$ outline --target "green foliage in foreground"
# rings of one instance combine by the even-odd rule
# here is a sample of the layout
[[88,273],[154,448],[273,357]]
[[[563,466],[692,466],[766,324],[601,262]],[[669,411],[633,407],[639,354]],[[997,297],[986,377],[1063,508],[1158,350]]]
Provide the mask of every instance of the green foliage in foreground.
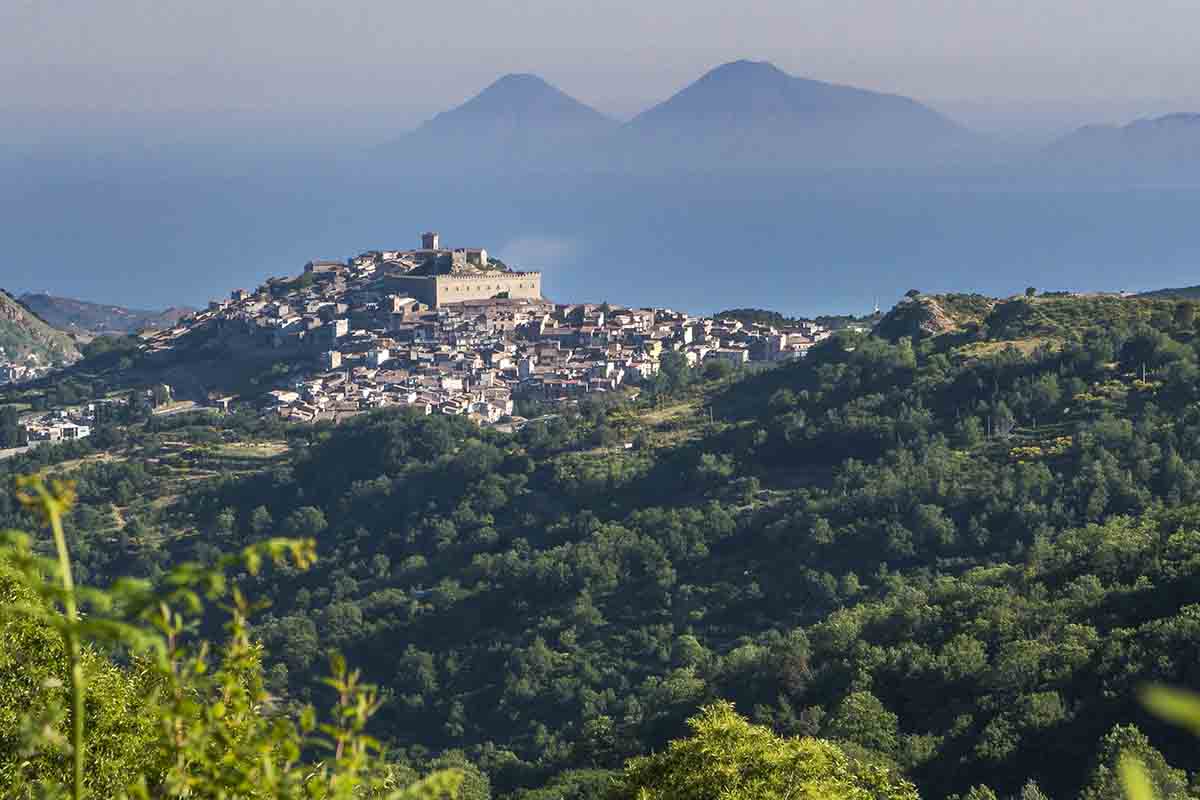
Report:
[[[463,775],[446,770],[406,786],[383,757],[379,744],[364,732],[368,719],[380,708],[379,694],[336,658],[326,684],[336,692],[337,704],[326,721],[308,706],[296,721],[268,711],[270,699],[264,688],[261,648],[250,640],[247,623],[250,605],[224,574],[235,565],[255,574],[266,558],[304,568],[313,560],[312,542],[275,540],[247,548],[210,569],[187,563],[173,570],[157,590],[141,582],[124,581],[105,591],[77,588],[72,581],[61,518],[73,500],[69,485],[24,481],[28,493],[21,499],[42,515],[55,536],[57,561],[35,556],[27,535],[8,533],[0,553],[0,642],[4,645],[0,668],[0,774],[6,798],[250,798],[434,800],[455,796]],[[189,644],[187,636],[204,600],[226,599],[230,616],[226,643],[214,655],[206,643]],[[101,654],[119,650],[132,656],[128,667],[117,667]]]
[[730,703],[721,702],[703,709],[700,714],[687,721],[692,734],[689,738],[672,742],[665,752],[631,760],[613,797],[626,800],[919,800],[914,787],[884,768],[854,762],[834,743],[811,738],[781,738],[764,726],[753,725],[736,713]]
[[[1101,760],[1091,783],[1080,800],[1189,800],[1197,795],[1185,771],[1170,767],[1141,732],[1131,726],[1117,728],[1105,739]],[[1160,686],[1150,686],[1142,691],[1142,701],[1155,715],[1200,736],[1200,696],[1192,692]]]
[[[61,636],[49,626],[31,616],[6,614],[0,627],[0,785],[12,791],[25,784],[39,782],[47,775],[64,782],[69,772],[69,751],[64,727],[68,676],[66,650]],[[156,734],[154,718],[145,713],[145,699],[153,689],[146,671],[121,669],[90,647],[81,652],[83,674],[90,691],[86,708],[88,786],[96,797],[116,797],[131,774],[139,774],[146,766],[143,755],[150,752]],[[11,566],[0,560],[0,609],[35,608],[40,599]],[[30,746],[39,738],[43,746]]]

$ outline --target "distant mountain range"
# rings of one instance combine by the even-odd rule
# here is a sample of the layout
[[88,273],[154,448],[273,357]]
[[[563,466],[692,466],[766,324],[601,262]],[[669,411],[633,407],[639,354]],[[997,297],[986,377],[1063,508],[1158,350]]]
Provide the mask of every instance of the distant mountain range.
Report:
[[1174,114],[1123,126],[1088,126],[1063,138],[1041,152],[1019,156],[912,98],[794,76],[767,62],[740,60],[716,67],[664,101],[622,124],[532,74],[507,74],[464,103],[438,115],[382,150],[383,162],[433,172],[470,168],[495,170],[678,169],[712,170],[847,167],[909,167],[999,163],[1043,169],[1048,163],[1076,169],[1129,171],[1149,167],[1200,167],[1200,114]]
[[383,150],[386,154],[423,167],[472,164],[538,167],[691,167],[773,167],[926,162],[980,149],[980,140],[950,119],[910,98],[790,76],[771,63],[740,60],[717,67],[664,102],[622,125],[534,75],[505,75],[464,104],[440,114]]
[[162,328],[171,326],[182,317],[194,312],[189,308],[171,308],[164,311],[154,311],[133,309],[35,293],[26,293],[19,298],[20,303],[54,328],[71,333],[88,336],[129,334],[145,328]]
[[1124,126],[1096,125],[1084,127],[1054,143],[1047,151],[1051,158],[1066,165],[1099,169],[1114,167],[1129,169],[1158,169],[1195,171],[1200,168],[1200,113],[1176,113],[1149,119],[1138,120]]

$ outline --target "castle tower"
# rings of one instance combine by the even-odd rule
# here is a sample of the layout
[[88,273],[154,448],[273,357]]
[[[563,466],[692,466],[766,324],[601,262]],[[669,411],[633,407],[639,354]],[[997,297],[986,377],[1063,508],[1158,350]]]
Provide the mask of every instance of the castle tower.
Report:
[[438,232],[426,232],[421,235],[422,249],[427,250],[436,250],[440,249],[440,238]]

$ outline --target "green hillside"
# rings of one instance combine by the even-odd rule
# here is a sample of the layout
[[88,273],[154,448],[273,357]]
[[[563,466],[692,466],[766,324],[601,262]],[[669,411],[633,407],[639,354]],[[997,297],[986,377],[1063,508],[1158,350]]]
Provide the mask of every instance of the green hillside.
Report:
[[[1200,752],[1191,736],[1155,720],[1136,699],[1147,681],[1196,687],[1200,632],[1200,344],[1194,316],[1174,301],[1068,296],[1004,301],[958,294],[906,302],[879,324],[891,338],[842,332],[812,348],[807,358],[748,375],[673,371],[631,403],[589,401],[510,435],[477,428],[460,418],[382,410],[336,427],[289,427],[245,417],[126,420],[85,442],[40,450],[0,465],[13,474],[45,465],[76,477],[81,504],[71,517],[83,580],[95,584],[132,571],[154,579],[184,558],[204,561],[272,534],[316,539],[315,567],[242,576],[248,595],[271,603],[257,618],[272,706],[288,712],[329,700],[326,653],[341,650],[387,696],[371,727],[404,763],[428,768],[438,757],[467,760],[488,776],[490,796],[525,800],[631,798],[654,777],[702,773],[706,730],[768,743],[774,735],[819,738],[795,749],[861,780],[867,765],[906,776],[925,799],[961,796],[986,783],[1001,797],[1118,798],[1113,767],[1122,748],[1133,748],[1180,799],[1200,768]],[[0,525],[30,526],[32,520],[3,497]],[[756,730],[726,712],[729,700]]]
[[1175,299],[1200,299],[1200,286],[1187,286],[1189,287],[1167,288],[1150,291],[1139,294],[1139,297],[1152,298]]
[[920,338],[952,334],[959,344],[975,344],[988,351],[1008,342],[1021,348],[1039,344],[1054,345],[1079,338],[1097,326],[1107,327],[1145,323],[1160,329],[1191,328],[1200,300],[1154,293],[1138,296],[1053,294],[997,299],[976,295],[953,294],[923,295],[903,301],[884,316],[874,329],[877,335],[895,342],[901,337]]
[[0,289],[0,347],[9,361],[23,361],[32,355],[42,365],[69,363],[79,358],[79,352],[70,336],[63,332],[53,328],[27,309],[8,293]]

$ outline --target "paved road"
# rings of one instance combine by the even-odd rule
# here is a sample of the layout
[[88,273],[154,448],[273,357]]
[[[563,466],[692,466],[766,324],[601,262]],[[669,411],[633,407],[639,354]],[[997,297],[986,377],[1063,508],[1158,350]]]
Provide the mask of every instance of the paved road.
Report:
[[192,401],[182,401],[163,408],[152,410],[153,416],[168,416],[183,413],[197,411],[215,412],[216,409],[206,406],[202,406]]

